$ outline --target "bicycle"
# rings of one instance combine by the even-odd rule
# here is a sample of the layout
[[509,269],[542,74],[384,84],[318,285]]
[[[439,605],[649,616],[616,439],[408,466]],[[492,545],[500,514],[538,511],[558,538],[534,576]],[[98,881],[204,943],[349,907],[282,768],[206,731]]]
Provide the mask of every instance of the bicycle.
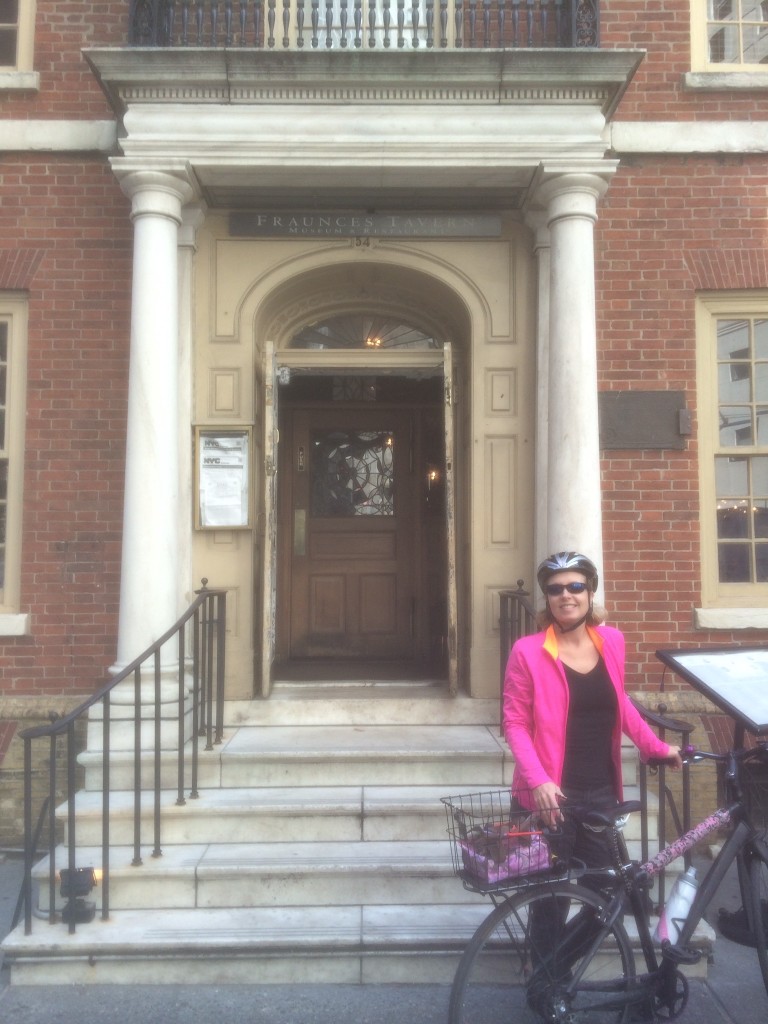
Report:
[[[689,985],[680,967],[698,962],[701,954],[688,944],[725,875],[735,860],[747,923],[756,945],[760,970],[768,993],[768,834],[753,826],[741,781],[749,764],[768,765],[768,741],[754,747],[720,754],[688,748],[683,753],[689,763],[710,759],[725,766],[726,804],[645,863],[631,862],[621,829],[629,814],[640,810],[639,801],[626,802],[608,813],[587,809],[578,817],[588,828],[608,829],[614,864],[608,869],[592,870],[575,863],[556,865],[539,874],[520,871],[507,878],[492,878],[484,866],[507,862],[493,846],[498,835],[512,836],[511,843],[520,844],[531,832],[530,817],[512,809],[509,792],[445,798],[455,869],[467,888],[490,896],[496,907],[475,932],[458,965],[450,997],[449,1024],[513,1024],[527,1020],[542,1020],[550,1024],[620,1024],[640,1020],[673,1020],[685,1010]],[[675,946],[666,938],[659,948],[652,938],[649,890],[654,876],[704,838],[720,829],[728,830],[725,842],[702,880]],[[637,926],[637,943],[630,942],[625,919]],[[473,860],[479,847],[482,872]]]

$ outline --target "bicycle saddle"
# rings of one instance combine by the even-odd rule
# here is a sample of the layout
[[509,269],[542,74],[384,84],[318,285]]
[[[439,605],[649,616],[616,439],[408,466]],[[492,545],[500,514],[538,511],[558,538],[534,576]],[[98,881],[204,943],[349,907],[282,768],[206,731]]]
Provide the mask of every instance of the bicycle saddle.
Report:
[[609,808],[603,811],[595,809],[591,809],[586,811],[582,819],[583,823],[595,827],[610,827],[615,825],[616,821],[629,814],[639,812],[642,808],[642,804],[638,801],[627,801],[615,807]]

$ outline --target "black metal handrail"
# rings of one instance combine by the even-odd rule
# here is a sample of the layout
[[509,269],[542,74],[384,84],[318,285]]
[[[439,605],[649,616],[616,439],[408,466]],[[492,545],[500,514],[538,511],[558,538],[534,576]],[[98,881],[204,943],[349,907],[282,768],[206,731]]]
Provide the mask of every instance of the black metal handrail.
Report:
[[[681,790],[682,816],[678,810],[677,803],[667,784],[665,765],[650,768],[641,761],[639,776],[640,801],[642,805],[641,820],[641,853],[643,862],[649,858],[648,812],[648,781],[650,776],[658,778],[658,840],[660,848],[667,845],[666,815],[668,809],[679,837],[691,827],[690,775],[688,764],[683,766]],[[499,623],[500,643],[500,731],[503,736],[503,694],[506,665],[511,648],[517,639],[534,631],[536,624],[535,610],[523,585],[524,581],[519,579],[516,590],[505,590],[500,593],[500,619]],[[679,744],[682,748],[688,745],[695,726],[666,716],[666,706],[661,702],[655,712],[633,698],[629,698],[644,719],[656,729],[660,738],[665,740],[667,732],[679,735]],[[660,906],[665,902],[665,871],[658,875],[657,899]],[[686,867],[690,865],[690,852],[685,859]]]
[[289,49],[369,49],[470,48],[493,49],[556,47],[565,48],[599,46],[599,0],[222,0],[130,0],[129,23],[129,44],[135,46],[194,47],[245,47]]
[[[37,828],[34,823],[33,774],[33,743],[48,742],[48,781],[42,799],[47,805],[49,875],[48,921],[56,922],[56,803],[61,797],[57,775],[60,743],[64,745],[63,758],[66,769],[63,799],[66,806],[67,880],[71,888],[78,874],[76,834],[77,749],[76,726],[83,724],[90,709],[102,705],[102,776],[101,917],[109,918],[110,822],[112,692],[120,684],[133,678],[133,866],[140,866],[143,841],[141,811],[144,761],[151,758],[153,799],[152,857],[161,857],[161,797],[163,761],[170,753],[161,749],[161,691],[164,669],[161,655],[168,644],[176,659],[165,674],[176,676],[177,698],[176,805],[186,804],[185,789],[189,782],[189,798],[197,798],[200,739],[205,737],[205,750],[210,750],[223,739],[226,603],[226,591],[207,589],[207,580],[202,580],[203,586],[184,615],[157,641],[66,716],[51,715],[51,722],[21,732],[24,747],[24,872],[21,897],[24,906],[25,934],[32,933],[32,882],[40,825],[46,814],[45,808],[40,812]],[[152,718],[144,718],[141,694],[143,678],[152,675]],[[75,894],[72,888],[67,918],[70,932],[76,931]],[[152,745],[142,748],[142,727],[152,720]]]

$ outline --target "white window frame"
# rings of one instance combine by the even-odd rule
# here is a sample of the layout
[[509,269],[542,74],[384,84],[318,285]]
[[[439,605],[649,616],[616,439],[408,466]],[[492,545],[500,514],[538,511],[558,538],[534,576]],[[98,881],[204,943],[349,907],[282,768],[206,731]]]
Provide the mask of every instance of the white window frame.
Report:
[[[734,450],[721,446],[719,430],[717,324],[718,319],[768,318],[768,291],[700,292],[696,304],[697,370],[701,550],[701,590],[702,607],[695,612],[696,626],[709,629],[768,628],[768,583],[724,583],[719,580],[715,466],[716,456]],[[740,456],[768,455],[768,446],[751,445],[737,448]]]
[[691,28],[691,71],[684,76],[685,86],[692,90],[721,90],[725,87],[731,91],[768,88],[768,64],[737,62],[739,63],[710,62],[709,58],[708,27],[708,0],[691,0],[690,6]]
[[36,0],[19,0],[17,32],[16,61],[14,65],[0,65],[0,90],[39,90],[39,75],[34,72],[34,47],[36,8]]
[[8,464],[7,513],[4,582],[0,590],[0,635],[20,635],[28,632],[29,621],[27,615],[21,613],[20,604],[24,437],[25,410],[26,404],[28,302],[26,296],[11,292],[0,292],[0,320],[7,325],[7,372],[5,402],[5,435],[2,455]]

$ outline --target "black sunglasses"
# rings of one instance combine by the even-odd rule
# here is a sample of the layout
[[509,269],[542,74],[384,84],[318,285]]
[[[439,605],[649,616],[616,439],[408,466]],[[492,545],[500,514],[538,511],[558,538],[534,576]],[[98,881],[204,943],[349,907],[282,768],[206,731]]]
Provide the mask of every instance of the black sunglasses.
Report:
[[551,596],[559,596],[565,591],[571,594],[580,594],[588,589],[588,585],[584,582],[572,582],[565,584],[554,584],[556,583],[547,584],[545,588],[546,593]]

